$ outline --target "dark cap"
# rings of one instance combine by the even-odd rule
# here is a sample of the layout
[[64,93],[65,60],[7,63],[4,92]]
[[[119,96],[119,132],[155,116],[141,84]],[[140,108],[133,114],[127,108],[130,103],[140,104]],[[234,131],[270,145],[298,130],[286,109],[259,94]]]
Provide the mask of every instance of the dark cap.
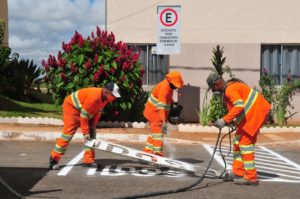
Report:
[[121,97],[119,92],[119,88],[115,83],[111,82],[110,82],[106,84],[105,87],[107,90],[111,91],[113,95],[117,98]]
[[206,81],[208,85],[208,90],[212,89],[212,87],[213,87],[215,82],[222,77],[221,76],[221,75],[215,73],[211,73],[207,78]]

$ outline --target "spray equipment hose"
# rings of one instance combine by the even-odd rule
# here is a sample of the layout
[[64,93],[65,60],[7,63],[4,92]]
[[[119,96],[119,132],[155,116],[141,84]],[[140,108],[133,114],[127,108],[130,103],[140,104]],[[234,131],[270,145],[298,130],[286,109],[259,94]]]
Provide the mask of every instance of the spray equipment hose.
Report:
[[154,192],[147,192],[145,193],[128,196],[121,197],[115,198],[113,199],[126,199],[139,198],[143,198],[153,196],[163,195],[175,193],[182,192],[192,188],[197,185],[203,181],[214,159],[214,156],[218,147],[218,144],[220,139],[221,133],[221,129],[219,129],[219,131],[212,156],[210,161],[207,167],[204,172],[196,181],[191,184],[175,189],[165,190]]

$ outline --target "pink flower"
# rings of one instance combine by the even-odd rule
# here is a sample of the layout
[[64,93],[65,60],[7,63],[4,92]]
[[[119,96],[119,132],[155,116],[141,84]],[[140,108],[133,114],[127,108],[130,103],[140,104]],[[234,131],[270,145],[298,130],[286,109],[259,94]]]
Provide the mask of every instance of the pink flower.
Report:
[[91,63],[89,59],[85,64],[85,69],[87,70],[91,67]]
[[95,54],[94,61],[95,64],[99,63],[98,62],[98,56],[99,58],[98,54]]
[[115,110],[114,113],[115,116],[118,116],[119,115],[119,111],[117,110]]
[[71,66],[71,71],[74,73],[78,72],[77,71],[76,65],[72,63],[70,64]]
[[64,73],[59,74],[61,75],[61,79],[65,82],[67,79]]
[[128,66],[127,62],[123,62],[122,69],[122,70],[126,70],[128,67]]

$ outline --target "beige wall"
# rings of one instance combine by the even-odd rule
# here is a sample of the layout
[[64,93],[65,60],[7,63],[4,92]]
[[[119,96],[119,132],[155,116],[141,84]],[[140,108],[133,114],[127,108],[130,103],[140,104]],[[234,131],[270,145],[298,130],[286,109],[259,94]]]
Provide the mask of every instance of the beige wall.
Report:
[[6,23],[6,27],[5,34],[3,42],[3,46],[8,46],[8,13],[7,0],[0,0],[0,19],[4,19],[4,20]]
[[[210,60],[212,56],[212,49],[218,44],[224,47],[224,56],[227,57],[226,62],[231,68],[236,77],[241,78],[252,87],[258,87],[258,81],[260,77],[260,56],[261,44],[270,43],[293,43],[300,44],[300,26],[297,20],[299,17],[300,0],[288,0],[284,1],[274,0],[226,0],[226,1],[214,0],[107,0],[107,30],[114,32],[117,40],[121,40],[129,43],[156,43],[156,29],[157,25],[156,10],[158,5],[181,5],[181,28],[180,33],[182,45],[180,54],[170,56],[170,68],[181,71],[187,84],[200,88],[200,106],[207,85],[205,80],[212,67]],[[300,119],[300,100],[300,96],[295,96],[293,103],[296,106],[294,110],[299,112],[294,118]]]
[[277,42],[296,43],[300,43],[300,26],[297,22],[299,15],[300,0],[287,0],[283,1],[277,0],[228,0],[224,1],[216,0],[128,0],[107,0],[108,16],[107,20],[108,30],[112,30],[116,34],[118,39],[130,42],[156,42],[156,9],[158,5],[181,5],[182,9],[181,38],[183,43],[272,43]]

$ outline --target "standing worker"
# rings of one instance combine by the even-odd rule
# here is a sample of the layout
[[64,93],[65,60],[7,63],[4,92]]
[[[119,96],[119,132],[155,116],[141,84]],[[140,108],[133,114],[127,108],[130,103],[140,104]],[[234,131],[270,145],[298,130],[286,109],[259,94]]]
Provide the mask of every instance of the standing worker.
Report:
[[152,91],[146,103],[144,111],[144,116],[148,121],[150,126],[151,132],[147,139],[146,145],[143,151],[155,155],[163,156],[163,133],[167,133],[167,126],[168,116],[171,104],[174,101],[172,100],[173,94],[173,89],[177,89],[182,87],[184,83],[182,77],[180,73],[176,71],[172,71],[166,75],[165,79],[156,85]]
[[[84,88],[77,91],[66,97],[63,104],[63,110],[64,124],[63,131],[61,135],[57,140],[57,142],[54,148],[51,152],[49,166],[50,169],[59,169],[58,163],[65,152],[68,146],[78,127],[80,127],[84,138],[84,143],[90,140],[96,138],[96,125],[101,116],[101,112],[108,103],[110,103],[120,96],[118,86],[114,83],[110,82],[103,88],[98,88],[94,87],[88,88]],[[94,149],[86,146],[84,148],[83,166],[97,168],[97,164],[95,162],[95,153]]]
[[255,166],[254,152],[254,148],[259,131],[265,120],[270,110],[271,106],[259,92],[251,88],[241,80],[235,78],[225,82],[221,75],[213,73],[207,79],[208,88],[215,92],[222,92],[228,111],[224,117],[217,120],[214,125],[220,129],[224,127],[227,124],[234,122],[237,127],[237,129],[233,139],[233,159],[232,170],[228,175],[228,180],[232,181],[236,184],[241,185],[257,185],[259,183]]

